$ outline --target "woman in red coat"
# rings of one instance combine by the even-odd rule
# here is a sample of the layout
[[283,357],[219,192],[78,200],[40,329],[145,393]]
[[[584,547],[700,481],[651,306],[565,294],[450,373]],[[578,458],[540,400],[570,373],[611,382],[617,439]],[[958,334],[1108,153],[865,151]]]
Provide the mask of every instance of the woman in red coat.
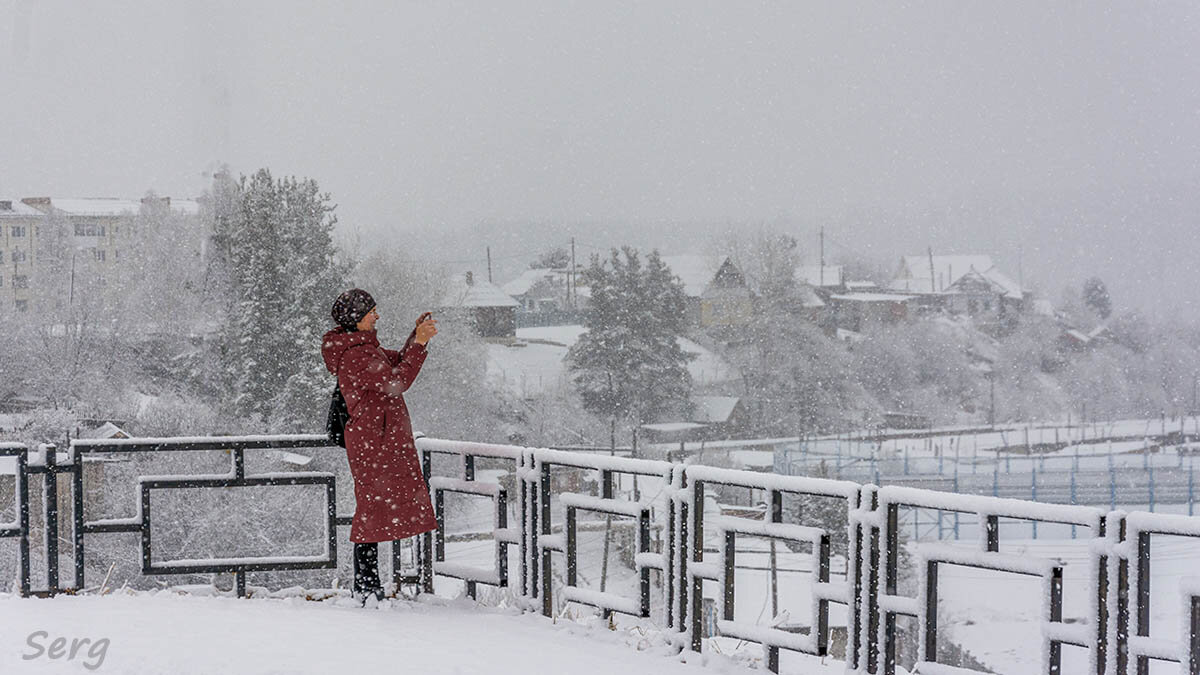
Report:
[[364,599],[370,594],[382,599],[382,586],[378,574],[378,542],[398,540],[436,529],[437,524],[415,447],[410,418],[402,395],[414,382],[426,357],[426,344],[437,332],[436,321],[424,313],[401,351],[381,349],[374,326],[379,317],[373,298],[367,292],[357,288],[343,293],[334,303],[332,314],[339,326],[325,334],[321,352],[328,370],[335,374],[350,416],[345,428],[345,446],[354,483],[356,506],[350,537],[355,549],[355,595]]

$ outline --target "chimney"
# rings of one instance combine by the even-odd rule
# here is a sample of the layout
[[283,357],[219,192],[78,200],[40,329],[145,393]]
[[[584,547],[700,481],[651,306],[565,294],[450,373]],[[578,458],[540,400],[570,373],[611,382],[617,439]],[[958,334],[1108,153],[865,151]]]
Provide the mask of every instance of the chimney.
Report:
[[466,284],[469,286],[473,286],[474,281],[473,280],[473,274],[471,271],[467,271],[465,275]]

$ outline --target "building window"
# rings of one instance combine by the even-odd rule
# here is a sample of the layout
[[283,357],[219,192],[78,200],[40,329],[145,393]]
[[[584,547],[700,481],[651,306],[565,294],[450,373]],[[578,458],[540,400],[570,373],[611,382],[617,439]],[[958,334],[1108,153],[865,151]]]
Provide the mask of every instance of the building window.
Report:
[[105,236],[105,227],[103,224],[91,223],[76,223],[74,227],[75,231],[75,236]]
[[27,254],[25,251],[18,249],[14,249],[11,254],[11,261],[14,263],[18,263],[25,262],[27,258]]
[[12,238],[26,237],[26,227],[22,225],[14,225],[10,227],[11,233]]
[[15,306],[17,311],[23,312],[27,310],[28,304],[28,300],[20,299],[15,301]]
[[13,280],[13,287],[17,289],[24,289],[28,288],[28,275],[14,275]]
[[114,259],[115,261],[119,261],[120,257],[120,250],[118,249],[114,249]]
[[106,254],[105,250],[96,248],[98,249],[93,249],[93,253],[95,260],[103,262],[106,258]]

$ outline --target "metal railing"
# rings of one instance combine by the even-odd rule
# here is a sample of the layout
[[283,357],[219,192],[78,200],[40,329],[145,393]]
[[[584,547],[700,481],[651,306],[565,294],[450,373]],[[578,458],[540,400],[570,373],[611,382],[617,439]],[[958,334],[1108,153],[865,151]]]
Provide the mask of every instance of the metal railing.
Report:
[[[1184,582],[1179,590],[1184,630],[1173,639],[1150,635],[1151,536],[1200,537],[1200,518],[1049,504],[799,476],[789,476],[585,453],[419,438],[417,443],[438,519],[438,530],[419,536],[419,574],[401,576],[397,546],[393,546],[395,582],[417,583],[425,593],[435,592],[435,578],[458,579],[473,598],[479,584],[506,589],[517,604],[552,617],[566,603],[596,607],[607,617],[616,613],[659,621],[669,639],[682,649],[703,650],[706,600],[719,607],[716,635],[763,644],[767,668],[778,672],[781,650],[827,657],[831,650],[830,604],[845,605],[847,618],[846,668],[850,673],[896,673],[900,640],[897,619],[908,616],[917,622],[916,663],[939,673],[939,572],[947,566],[963,566],[1042,579],[1042,657],[1038,672],[1061,673],[1064,644],[1087,650],[1089,670],[1097,675],[1145,675],[1152,660],[1177,661],[1193,675],[1200,675],[1200,581]],[[241,595],[249,571],[304,569],[336,566],[337,526],[350,524],[350,516],[336,516],[332,474],[315,472],[246,475],[243,452],[271,448],[327,447],[320,436],[74,441],[65,458],[44,446],[31,463],[26,446],[0,444],[0,456],[16,456],[18,522],[0,525],[0,536],[20,539],[21,594],[57,594],[57,551],[47,545],[48,590],[31,591],[29,580],[28,476],[71,473],[76,507],[76,589],[83,588],[83,536],[127,531],[142,534],[143,573],[234,572]],[[301,484],[327,487],[326,555],[318,560],[216,560],[174,565],[149,561],[152,522],[147,504],[151,491],[175,488],[267,487]],[[231,472],[218,476],[143,476],[136,487],[141,511],[134,517],[92,522],[84,518],[82,457],[93,453],[204,450],[230,450]],[[755,625],[735,613],[738,541],[746,536],[787,543],[813,560],[807,606],[785,608],[809,619],[806,626]],[[1083,530],[1088,552],[1087,589],[1092,599],[1085,620],[1071,624],[1063,618],[1063,562],[1002,551],[1000,521],[1056,523]],[[578,576],[582,512],[631,521],[636,597],[582,587]],[[969,515],[978,526],[978,545],[921,545],[911,566],[917,588],[915,595],[901,593],[902,561],[901,510],[929,509]],[[492,528],[474,535],[493,544],[490,566],[454,558],[455,547],[448,547],[447,493],[491,500]],[[705,509],[714,491],[758,493],[766,505],[759,519]],[[805,499],[832,501],[846,526],[843,552],[832,543],[841,536],[807,509]],[[57,522],[57,498],[46,481],[45,527]],[[845,575],[833,575],[833,560],[845,556]],[[518,547],[515,585],[510,564],[512,546]],[[655,577],[662,592],[654,595]]]

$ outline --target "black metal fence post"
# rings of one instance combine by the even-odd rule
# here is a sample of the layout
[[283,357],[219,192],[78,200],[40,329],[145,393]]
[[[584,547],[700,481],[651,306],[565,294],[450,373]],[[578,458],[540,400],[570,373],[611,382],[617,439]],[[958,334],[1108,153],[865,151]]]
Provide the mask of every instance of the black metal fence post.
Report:
[[47,561],[47,591],[50,596],[58,594],[59,578],[58,525],[58,498],[56,466],[57,460],[57,447],[52,444],[46,444],[42,446],[44,461],[44,501],[43,505],[44,519],[45,546]]
[[[1110,647],[1117,649],[1117,661],[1116,672],[1112,675],[1123,675],[1127,673],[1129,653],[1128,649],[1129,635],[1129,564],[1126,557],[1122,556],[1118,559],[1117,582],[1117,637],[1116,644]],[[1124,541],[1126,537],[1127,527],[1125,520],[1121,519],[1118,525],[1119,529],[1119,541]]]
[[[884,540],[881,544],[873,541],[873,545],[882,548],[885,565],[884,574],[885,592],[889,595],[896,595],[898,591],[898,505],[890,504],[886,508]],[[884,611],[882,617],[876,617],[876,621],[882,618],[884,625],[883,666],[885,675],[894,675],[897,663],[897,618],[894,613]],[[877,552],[873,548],[873,556]],[[872,565],[874,570],[878,565]],[[874,614],[879,614],[878,609]]]
[[[1049,607],[1051,623],[1062,623],[1063,571],[1062,566],[1054,566],[1051,572]],[[1049,675],[1061,675],[1061,666],[1062,644],[1057,640],[1051,640],[1049,647]]]
[[938,620],[937,616],[938,598],[938,561],[932,560],[927,562],[925,571],[926,579],[924,622],[923,630],[924,636],[924,660],[935,663],[938,661],[937,640]]
[[1200,596],[1193,596],[1190,600],[1190,611],[1189,650],[1188,669],[1189,675],[1200,675]]
[[[551,514],[550,493],[552,477],[549,464],[541,463],[540,467],[538,489],[540,516],[540,534],[548,538],[552,534],[551,525]],[[540,552],[542,607],[544,616],[552,617],[553,613],[551,552],[550,548],[543,548]]]
[[[1108,642],[1109,608],[1107,600],[1109,596],[1110,586],[1108,575],[1108,556],[1103,554],[1097,554],[1096,586],[1094,589],[1096,596],[1097,615],[1093,618],[1096,628],[1094,633],[1097,647],[1096,675],[1104,675],[1107,667]],[[1108,522],[1109,516],[1105,515],[1100,520],[1096,536],[1099,539],[1107,541]]]
[[[688,525],[690,532],[688,539],[690,543],[687,560],[700,564],[703,560],[703,529],[705,494],[705,483],[696,479],[691,485],[692,497],[690,501],[691,521]],[[694,652],[702,652],[703,590],[703,579],[697,575],[693,575],[688,586],[688,596],[690,596],[691,646]]]
[[[434,592],[433,579],[433,533],[427,532],[421,536],[422,545],[419,552],[421,561],[420,570],[422,592],[431,594]],[[422,469],[427,492],[429,488],[429,479],[432,474],[432,453],[428,451],[422,451]]]
[[19,584],[22,597],[29,597],[31,589],[30,531],[30,513],[27,466],[28,454],[27,450],[17,456],[17,495],[20,500],[18,520],[20,532],[19,537],[19,563],[20,579]]
[[84,516],[83,463],[73,446],[67,446],[72,468],[71,475],[73,499],[72,506],[72,525],[75,575],[74,588],[81,591],[85,586],[84,541]]
[[[1149,532],[1139,532],[1137,538],[1137,592],[1136,604],[1137,620],[1136,631],[1138,636],[1146,637],[1150,635],[1150,550],[1151,542]],[[1136,670],[1138,675],[1149,675],[1150,666],[1149,658],[1143,655],[1138,655],[1136,662]]]

